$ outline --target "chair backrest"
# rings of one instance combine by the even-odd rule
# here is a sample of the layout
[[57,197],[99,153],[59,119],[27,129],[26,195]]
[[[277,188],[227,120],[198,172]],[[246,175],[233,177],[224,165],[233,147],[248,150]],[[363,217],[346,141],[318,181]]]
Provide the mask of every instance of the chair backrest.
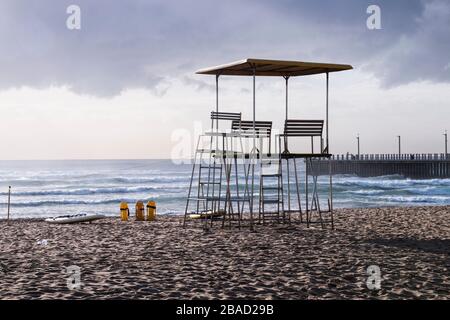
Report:
[[[255,121],[255,131],[256,137],[266,137],[270,138],[271,136],[272,126],[272,122],[270,121]],[[249,136],[253,136],[253,121],[233,120],[232,123],[232,130],[236,131],[240,131],[241,133],[246,134]]]
[[289,119],[285,121],[284,132],[284,136],[304,136],[309,137],[318,136],[322,136],[324,120],[289,120]]
[[211,114],[211,120],[223,120],[240,121],[241,119],[241,113],[220,112],[218,112],[212,111]]

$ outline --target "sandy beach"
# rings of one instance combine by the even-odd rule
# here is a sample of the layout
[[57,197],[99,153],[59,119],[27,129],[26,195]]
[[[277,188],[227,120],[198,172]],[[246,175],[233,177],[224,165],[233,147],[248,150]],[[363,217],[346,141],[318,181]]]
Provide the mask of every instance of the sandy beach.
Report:
[[[450,206],[437,207],[384,208],[362,209],[336,209],[335,230],[323,230],[317,225],[308,229],[305,224],[293,223],[289,225],[257,226],[255,231],[217,228],[208,232],[192,225],[183,230],[181,217],[160,217],[154,222],[122,222],[117,218],[107,218],[90,224],[52,225],[40,220],[16,220],[0,222],[0,289],[0,299],[419,299],[450,299]],[[366,269],[371,265],[379,266],[381,274],[381,290],[368,290]],[[69,289],[67,285],[67,267],[74,265],[80,268],[81,288]]]

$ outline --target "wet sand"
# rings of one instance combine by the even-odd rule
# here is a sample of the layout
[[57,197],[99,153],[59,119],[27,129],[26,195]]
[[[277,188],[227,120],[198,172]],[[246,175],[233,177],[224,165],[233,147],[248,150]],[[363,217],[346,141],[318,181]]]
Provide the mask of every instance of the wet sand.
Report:
[[[181,227],[182,217],[160,217],[154,222],[122,222],[117,218],[108,218],[89,224],[63,225],[51,225],[41,220],[0,221],[0,299],[450,299],[450,206],[434,207],[353,209],[340,209],[335,212],[335,230],[322,230],[318,224],[308,229],[304,224],[265,226],[257,225],[255,231],[217,228],[208,232],[192,225],[185,229]],[[381,273],[381,290],[370,290],[367,286],[367,268],[370,264],[379,266]],[[80,267],[81,288],[69,289],[67,285],[67,267],[73,265]]]

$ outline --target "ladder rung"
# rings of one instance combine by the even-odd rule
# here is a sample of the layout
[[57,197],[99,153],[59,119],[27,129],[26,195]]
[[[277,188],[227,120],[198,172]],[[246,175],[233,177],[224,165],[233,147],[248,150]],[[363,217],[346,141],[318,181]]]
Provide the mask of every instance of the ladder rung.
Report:
[[267,158],[261,157],[261,163],[266,163],[279,164],[280,162],[280,161],[277,157],[276,159],[272,158]]
[[206,182],[201,181],[201,182],[198,183],[201,184],[213,184],[218,185],[222,183],[220,182],[210,182],[204,181]]
[[[245,202],[250,201],[252,200],[248,197],[244,198],[246,197],[238,197],[240,198],[235,197],[231,197],[229,200],[229,201],[234,202]],[[227,200],[225,196],[224,197],[224,201],[226,201]]]
[[270,161],[267,162],[261,161],[261,165],[266,166],[276,166],[280,164],[278,162]]
[[196,149],[196,152],[199,153],[215,153],[222,152],[221,150],[211,149],[206,149],[200,148],[202,149]]
[[206,137],[223,137],[227,134],[223,132],[206,132],[201,136]]
[[196,197],[190,197],[187,199],[192,200],[201,201],[205,201],[208,199]]
[[213,169],[222,170],[222,166],[200,166],[200,168],[205,169],[209,169],[207,168]]
[[276,199],[263,199],[262,202],[265,203],[270,204],[274,204],[281,203],[282,202],[280,198],[280,200]]
[[263,174],[260,176],[264,178],[267,177],[279,177],[282,175],[279,173],[276,173],[272,174]]
[[281,187],[262,187],[263,190],[280,190],[284,189],[280,186]]
[[201,197],[189,197],[189,200],[202,201],[225,201],[225,199],[224,197],[220,197],[220,198],[216,196],[205,196]]
[[242,152],[232,151],[221,151],[219,150],[214,152],[216,157],[234,158],[235,157],[242,155]]

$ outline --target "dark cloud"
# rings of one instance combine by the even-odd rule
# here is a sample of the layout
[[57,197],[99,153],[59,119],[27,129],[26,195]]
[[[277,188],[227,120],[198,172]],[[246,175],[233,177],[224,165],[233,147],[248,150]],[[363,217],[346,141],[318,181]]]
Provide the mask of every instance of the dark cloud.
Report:
[[[317,1],[284,0],[214,1],[201,0],[181,1],[166,0],[152,1],[136,0],[124,1],[88,0],[50,1],[3,0],[0,4],[0,47],[2,54],[0,58],[0,89],[18,86],[46,87],[52,85],[67,85],[77,92],[103,96],[115,95],[127,88],[153,88],[170,77],[181,77],[185,84],[193,85],[200,89],[209,87],[204,83],[187,76],[198,68],[248,57],[265,57],[328,61],[350,63],[376,75],[384,86],[390,86],[420,80],[449,82],[450,4],[447,0],[390,0],[376,1],[382,11],[382,30],[369,31],[366,27],[366,7],[374,2],[365,0]],[[66,9],[70,4],[78,4],[82,10],[82,30],[70,31],[65,27]]]
[[375,53],[367,67],[381,80],[383,85],[388,87],[410,82],[415,81],[423,81],[450,82],[450,71],[447,67],[450,62],[450,2],[445,0],[439,0],[435,1],[427,1],[420,16],[415,19],[413,23],[417,25],[416,31],[411,34],[401,34],[385,49]]

